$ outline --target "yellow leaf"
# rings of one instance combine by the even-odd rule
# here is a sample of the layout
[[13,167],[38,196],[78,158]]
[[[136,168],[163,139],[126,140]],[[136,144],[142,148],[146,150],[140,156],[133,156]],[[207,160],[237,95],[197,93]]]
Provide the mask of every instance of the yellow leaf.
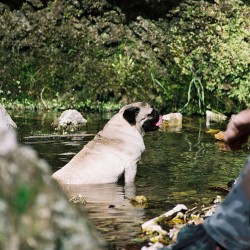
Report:
[[214,137],[218,140],[224,141],[224,136],[225,132],[221,131],[219,132],[215,134],[214,133]]
[[206,133],[213,134],[218,134],[216,133],[220,132],[220,130],[214,129],[208,129],[210,130],[206,131]]

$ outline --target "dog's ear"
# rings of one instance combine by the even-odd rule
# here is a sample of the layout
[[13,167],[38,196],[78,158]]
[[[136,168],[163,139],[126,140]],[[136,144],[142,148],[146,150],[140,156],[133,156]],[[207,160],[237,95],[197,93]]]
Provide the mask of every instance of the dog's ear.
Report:
[[136,107],[130,107],[126,109],[123,114],[124,119],[132,125],[135,125],[136,123],[136,117],[140,110],[140,108]]

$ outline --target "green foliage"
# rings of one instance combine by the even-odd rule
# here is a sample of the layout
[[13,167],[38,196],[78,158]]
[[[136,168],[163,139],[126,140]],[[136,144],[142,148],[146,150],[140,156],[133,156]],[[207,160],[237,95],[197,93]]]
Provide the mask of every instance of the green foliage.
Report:
[[129,76],[130,75],[132,74],[135,66],[135,63],[133,59],[129,55],[125,54],[126,55],[119,54],[114,56],[114,62],[111,64],[117,74],[120,84],[123,84]]
[[23,184],[17,190],[16,195],[17,196],[13,197],[12,204],[13,208],[19,213],[21,214],[25,212],[28,207],[32,202],[34,198],[34,194],[30,187],[26,184],[27,185]]
[[[8,108],[18,108],[59,109],[76,108],[80,110],[88,109],[99,110],[116,110],[123,104],[134,101],[150,101],[158,96],[157,88],[153,87],[150,75],[151,71],[157,72],[155,65],[144,65],[136,55],[136,48],[133,48],[133,43],[129,44],[120,44],[119,47],[111,50],[98,46],[94,48],[83,43],[69,51],[73,61],[67,62],[69,59],[69,54],[53,54],[49,50],[50,56],[38,57],[34,54],[19,56],[20,64],[14,63],[17,59],[13,59],[14,70],[17,74],[13,74],[12,79],[2,87],[0,94],[0,101]],[[83,51],[82,46],[88,46]],[[80,56],[80,60],[75,58]],[[71,42],[73,47],[74,41]],[[64,65],[61,61],[65,61]]]
[[17,187],[16,191],[12,197],[8,196],[9,197],[6,196],[7,194],[0,193],[0,198],[2,198],[8,201],[9,201],[10,208],[15,211],[15,213],[19,214],[20,215],[26,212],[27,210],[34,201],[34,200],[36,196],[37,190],[35,190],[27,184],[23,183],[20,183]]
[[[223,112],[236,112],[243,108],[250,107],[249,85],[250,73],[249,69],[250,61],[250,21],[249,16],[250,6],[239,0],[229,0],[212,2],[206,1],[185,0],[167,14],[167,18],[156,21],[141,18],[125,27],[120,23],[111,22],[111,17],[116,12],[115,19],[120,15],[115,10],[105,14],[97,8],[99,15],[84,19],[82,8],[75,12],[75,7],[68,2],[62,15],[61,25],[53,27],[53,35],[48,31],[46,42],[41,42],[39,49],[32,49],[18,53],[13,53],[9,50],[0,58],[0,62],[8,70],[2,70],[3,80],[0,84],[0,100],[7,108],[54,109],[65,109],[69,108],[103,110],[117,109],[123,104],[134,101],[147,101],[157,106],[166,106],[168,111],[178,111],[203,114],[206,109],[213,109]],[[72,28],[72,18],[81,19],[76,28]],[[116,42],[111,44],[107,43],[109,37]],[[97,2],[99,4],[106,4],[106,1]],[[87,24],[82,26],[85,20]]]
[[184,103],[182,100],[182,86],[179,85],[175,83],[169,79],[165,76],[163,76],[158,79],[155,77],[154,73],[151,73],[151,79],[156,90],[158,85],[159,88],[160,86],[160,93],[159,93],[157,98],[156,99],[156,103],[164,104],[163,110],[164,112],[168,112],[179,111],[180,105],[184,105]]
[[[240,1],[222,1],[218,4],[213,4],[203,1],[187,1],[173,11],[174,18],[171,24],[168,36],[167,51],[173,59],[172,63],[179,75],[174,75],[176,80],[182,83],[187,94],[187,101],[188,105],[184,106],[186,108],[191,105],[190,101],[193,99],[193,109],[200,112],[204,111],[207,107],[214,108],[223,112],[234,112],[250,106],[249,89],[250,70],[249,72],[250,58],[250,45],[249,41],[250,33],[249,6],[245,5]],[[232,105],[229,99],[233,101],[236,105]]]
[[[196,100],[198,100],[198,106],[199,110],[197,111],[201,114],[203,114],[205,113],[204,104],[205,99],[204,92],[204,88],[202,83],[200,79],[196,77],[196,74],[194,74],[194,75],[190,82],[188,92],[188,100],[186,104],[184,105],[183,109],[185,109],[189,104],[191,100],[192,96],[192,91],[193,93],[195,91],[197,96]],[[193,90],[194,88],[194,91]]]

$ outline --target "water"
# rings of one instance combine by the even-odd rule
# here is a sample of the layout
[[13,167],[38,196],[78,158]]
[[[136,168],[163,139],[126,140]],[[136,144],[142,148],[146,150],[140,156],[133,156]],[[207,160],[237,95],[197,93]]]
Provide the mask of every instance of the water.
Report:
[[[139,164],[135,184],[126,187],[122,183],[116,184],[81,186],[65,186],[64,190],[70,197],[81,194],[86,198],[87,202],[86,208],[90,217],[98,230],[109,243],[109,249],[131,249],[131,244],[140,232],[140,225],[147,220],[166,212],[178,203],[182,203],[191,208],[197,204],[206,203],[213,200],[219,192],[213,191],[209,187],[226,186],[228,181],[237,177],[248,154],[248,148],[235,152],[223,151],[223,144],[215,140],[211,134],[206,133],[207,130],[204,117],[184,117],[183,126],[179,132],[158,131],[149,133],[144,136],[146,149]],[[42,158],[46,159],[50,165],[52,173],[62,167],[101,129],[112,114],[89,114],[84,116],[89,122],[83,130],[87,136],[79,137],[51,138],[40,138],[36,139],[29,137],[35,135],[51,135],[55,133],[51,126],[53,120],[61,114],[49,112],[39,113],[26,112],[12,115],[19,128],[18,132],[20,142],[34,148]],[[132,206],[128,199],[138,195],[144,195],[149,200],[146,208]],[[211,128],[224,130],[227,124],[212,124]]]

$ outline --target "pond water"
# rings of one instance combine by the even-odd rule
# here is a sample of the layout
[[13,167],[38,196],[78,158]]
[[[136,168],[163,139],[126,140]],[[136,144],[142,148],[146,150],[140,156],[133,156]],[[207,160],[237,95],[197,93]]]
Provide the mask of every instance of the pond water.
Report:
[[[209,187],[226,186],[227,182],[237,177],[244,163],[249,151],[247,147],[237,152],[231,152],[223,150],[223,144],[215,140],[213,136],[208,133],[204,117],[184,117],[182,130],[176,132],[166,131],[157,131],[146,134],[144,138],[146,149],[138,165],[138,169],[134,185],[126,186],[122,184],[115,184],[65,187],[65,192],[70,196],[81,194],[86,197],[87,203],[86,208],[90,217],[103,237],[108,241],[109,249],[132,249],[133,239],[137,237],[140,232],[140,225],[144,222],[169,210],[181,202],[190,208],[198,204],[207,203],[215,198],[219,191],[214,191]],[[83,130],[87,136],[77,137],[51,137],[31,138],[35,135],[52,135],[56,133],[51,126],[54,119],[61,114],[50,112],[38,113],[26,112],[24,113],[11,113],[13,118],[19,127],[18,132],[20,142],[34,148],[42,158],[46,159],[50,165],[52,173],[62,167],[103,127],[112,114],[94,113],[83,115],[89,122]],[[132,206],[128,199],[138,195],[143,195],[149,200],[146,208]],[[210,128],[225,130],[226,123],[217,124],[210,124]]]

